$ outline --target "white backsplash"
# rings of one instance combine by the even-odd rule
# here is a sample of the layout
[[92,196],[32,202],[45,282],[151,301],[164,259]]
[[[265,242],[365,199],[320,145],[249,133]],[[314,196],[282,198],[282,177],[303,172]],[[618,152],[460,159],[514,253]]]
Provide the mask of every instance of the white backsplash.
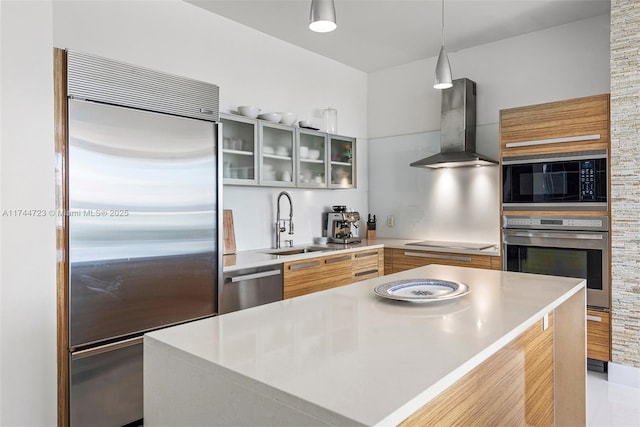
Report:
[[[275,223],[277,207],[276,203],[278,195],[283,190],[291,194],[293,204],[294,235],[282,234],[282,240],[293,238],[294,245],[311,244],[314,237],[322,236],[322,213],[330,211],[332,205],[345,205],[349,208],[359,212],[362,219],[360,223],[361,237],[365,235],[365,226],[368,210],[368,142],[364,139],[357,139],[357,189],[319,190],[288,188],[236,186],[223,186],[223,208],[233,210],[236,245],[238,251],[275,247]],[[281,200],[281,217],[289,219],[289,203],[284,196]]]
[[[287,191],[291,195],[293,202],[294,235],[290,236],[286,232],[282,234],[282,239],[293,239],[295,245],[307,244],[312,243],[314,237],[322,236],[322,213],[331,210],[331,205],[342,204],[359,212],[366,220],[367,206],[367,191],[355,190],[314,190],[224,186],[224,208],[233,210],[235,232],[237,250],[248,250],[274,247],[275,239],[276,199],[281,190]],[[289,206],[287,200],[284,196],[281,200],[281,218],[289,219]]]
[[[426,169],[410,167],[409,163],[440,152],[440,131],[369,139],[369,211],[376,214],[378,220],[377,237],[493,243],[499,243],[499,167],[494,166],[441,169]],[[498,159],[498,124],[477,126],[477,152]],[[386,226],[389,215],[394,217],[394,227]]]

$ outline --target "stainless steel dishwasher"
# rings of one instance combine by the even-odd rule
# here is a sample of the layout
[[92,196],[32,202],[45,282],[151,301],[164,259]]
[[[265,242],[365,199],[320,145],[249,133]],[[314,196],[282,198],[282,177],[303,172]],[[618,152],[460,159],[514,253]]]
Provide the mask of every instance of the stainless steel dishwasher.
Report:
[[282,264],[278,264],[262,267],[250,268],[242,269],[224,273],[224,277],[220,302],[220,313],[223,314],[272,302],[283,300],[283,281]]

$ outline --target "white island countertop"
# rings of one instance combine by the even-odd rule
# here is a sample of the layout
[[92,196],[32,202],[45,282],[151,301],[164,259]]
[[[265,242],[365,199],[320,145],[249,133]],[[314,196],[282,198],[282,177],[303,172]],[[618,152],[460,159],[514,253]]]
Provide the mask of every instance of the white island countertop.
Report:
[[[171,370],[171,358],[187,360],[197,373],[191,380],[201,383],[210,374],[222,388],[226,383],[245,391],[251,398],[229,395],[229,390],[216,390],[216,383],[205,386],[212,394],[207,410],[216,416],[210,425],[233,425],[236,412],[242,410],[244,419],[264,425],[279,425],[278,413],[265,414],[264,399],[294,410],[320,425],[396,425],[417,410],[584,287],[586,282],[578,279],[436,265],[424,267],[161,330],[145,335],[145,425],[161,425],[171,411],[183,411],[180,420],[194,423],[197,403],[192,401],[190,408],[159,408],[157,384],[148,381],[147,370]],[[395,280],[429,278],[459,281],[470,285],[471,293],[454,300],[420,304],[387,300],[374,295],[375,285]],[[165,380],[188,395],[191,381],[176,374],[176,378]]]

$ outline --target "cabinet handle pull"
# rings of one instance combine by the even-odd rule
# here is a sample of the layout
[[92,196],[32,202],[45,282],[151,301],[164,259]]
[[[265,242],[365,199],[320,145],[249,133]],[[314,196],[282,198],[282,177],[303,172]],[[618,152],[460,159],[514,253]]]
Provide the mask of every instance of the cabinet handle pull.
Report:
[[278,275],[280,274],[280,270],[270,270],[268,271],[260,272],[256,273],[239,276],[231,277],[231,282],[234,283],[242,281],[250,280],[255,279]]
[[535,140],[515,142],[507,143],[506,146],[508,148],[528,146],[542,145],[554,143],[574,142],[579,141],[596,140],[600,140],[600,134],[594,134],[590,135],[584,135],[568,137],[546,139],[540,140]]
[[602,317],[598,316],[590,315],[586,315],[586,320],[588,320],[598,322],[602,322]]
[[377,251],[373,251],[375,252],[371,252],[357,253],[355,254],[355,258],[362,258],[372,256],[376,256],[378,255]]
[[350,255],[346,255],[341,257],[326,259],[325,262],[327,264],[334,263],[342,261],[350,260],[351,256]]
[[521,237],[536,238],[534,237],[543,238],[572,239],[589,240],[603,240],[603,235],[599,234],[591,235],[593,234],[571,233],[565,233],[561,234],[557,233],[549,233],[533,231],[529,232],[521,231],[516,231],[506,230],[504,233],[505,236]]
[[447,260],[466,262],[470,262],[473,260],[469,257],[459,256],[445,255],[433,254],[429,254],[414,252],[404,252],[404,256],[416,257]]
[[320,265],[320,261],[315,261],[311,262],[304,263],[298,264],[296,264],[289,266],[290,271],[291,270],[296,270],[313,267]]
[[93,356],[120,349],[129,347],[143,343],[143,337],[136,337],[114,343],[102,345],[94,348],[73,352],[71,356],[71,360],[78,360],[84,358]]
[[371,270],[355,273],[355,276],[358,277],[372,274],[377,273],[378,273],[378,269],[373,269],[375,270]]

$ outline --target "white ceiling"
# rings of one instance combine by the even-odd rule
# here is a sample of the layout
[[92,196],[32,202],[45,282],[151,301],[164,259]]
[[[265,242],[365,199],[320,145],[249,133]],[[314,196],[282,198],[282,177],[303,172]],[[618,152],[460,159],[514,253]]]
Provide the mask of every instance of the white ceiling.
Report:
[[[366,72],[370,72],[422,59],[437,56],[441,43],[441,0],[335,0],[338,28],[330,33],[314,33],[307,28],[311,0],[184,0],[190,3],[260,31]],[[471,47],[600,15],[610,13],[610,0],[445,0],[445,45],[448,52],[453,52]]]

